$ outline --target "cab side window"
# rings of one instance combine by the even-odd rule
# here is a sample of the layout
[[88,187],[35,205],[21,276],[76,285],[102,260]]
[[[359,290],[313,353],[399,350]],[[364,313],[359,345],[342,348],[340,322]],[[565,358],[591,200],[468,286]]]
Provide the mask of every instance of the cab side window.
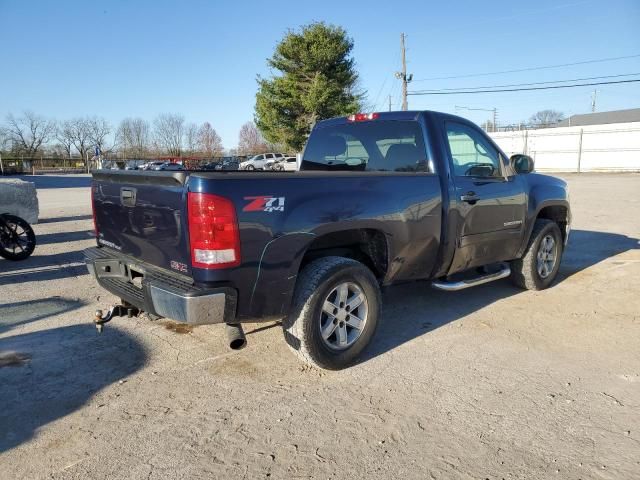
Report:
[[447,139],[450,147],[453,172],[455,176],[482,177],[502,177],[500,157],[498,152],[487,140],[480,132],[468,126],[452,122],[447,122],[446,127]]

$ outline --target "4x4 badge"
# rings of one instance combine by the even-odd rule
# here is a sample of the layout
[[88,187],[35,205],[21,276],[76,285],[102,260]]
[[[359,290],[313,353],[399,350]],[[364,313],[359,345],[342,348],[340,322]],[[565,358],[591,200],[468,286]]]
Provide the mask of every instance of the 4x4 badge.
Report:
[[263,196],[250,196],[248,197],[244,197],[244,200],[248,200],[249,202],[243,209],[243,211],[248,212],[264,211],[269,212],[277,211],[284,212],[285,197]]

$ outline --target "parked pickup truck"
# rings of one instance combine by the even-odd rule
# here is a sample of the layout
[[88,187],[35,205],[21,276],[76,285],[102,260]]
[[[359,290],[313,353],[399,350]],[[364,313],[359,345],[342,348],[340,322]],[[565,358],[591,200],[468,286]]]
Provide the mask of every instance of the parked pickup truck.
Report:
[[533,159],[522,154],[508,158],[480,128],[461,117],[427,111],[362,114],[318,122],[309,137],[298,172],[186,171],[173,172],[97,171],[93,174],[92,201],[98,247],[86,251],[86,264],[101,286],[122,299],[117,313],[145,311],[151,315],[194,324],[226,323],[232,348],[245,345],[241,322],[283,319],[284,339],[302,360],[323,368],[338,369],[350,365],[370,342],[380,321],[381,287],[406,281],[429,280],[434,288],[454,291],[507,277],[522,288],[540,290],[553,284],[569,234],[571,218],[567,185],[560,179],[533,173]]

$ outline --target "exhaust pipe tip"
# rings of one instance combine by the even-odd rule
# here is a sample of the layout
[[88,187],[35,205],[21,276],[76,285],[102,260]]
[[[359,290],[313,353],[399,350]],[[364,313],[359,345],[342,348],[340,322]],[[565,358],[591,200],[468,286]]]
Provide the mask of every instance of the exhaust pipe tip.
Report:
[[229,346],[230,349],[235,350],[240,350],[246,347],[247,343],[245,335],[241,324],[226,324],[226,328],[225,328]]

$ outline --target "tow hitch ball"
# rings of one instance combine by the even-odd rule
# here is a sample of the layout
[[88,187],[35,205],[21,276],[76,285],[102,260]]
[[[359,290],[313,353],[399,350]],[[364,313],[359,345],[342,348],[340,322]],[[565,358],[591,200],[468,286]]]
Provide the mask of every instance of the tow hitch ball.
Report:
[[97,329],[98,333],[102,333],[104,325],[105,324],[112,320],[113,317],[121,317],[126,315],[129,318],[139,315],[140,311],[138,308],[132,306],[118,305],[114,305],[109,308],[108,312],[104,315],[102,310],[97,310],[95,313],[94,323]]

